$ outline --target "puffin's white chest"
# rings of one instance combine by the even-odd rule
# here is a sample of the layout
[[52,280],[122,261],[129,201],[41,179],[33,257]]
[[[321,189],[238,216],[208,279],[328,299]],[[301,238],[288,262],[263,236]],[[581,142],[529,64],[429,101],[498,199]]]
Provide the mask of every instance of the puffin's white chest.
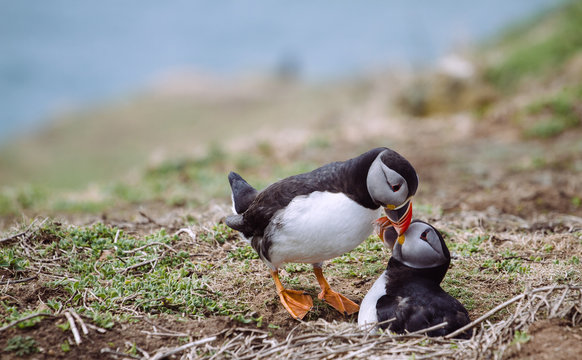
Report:
[[277,213],[266,230],[266,235],[270,238],[272,243],[269,252],[272,264],[277,267],[282,263],[290,262],[317,263],[339,256],[351,250],[357,246],[370,235],[373,229],[373,222],[380,214],[381,209],[373,210],[361,206],[342,193],[314,192],[307,196],[300,196],[296,198],[284,209]]
[[[377,309],[377,303],[380,297],[386,294],[386,285],[387,279],[385,271],[375,282],[366,295],[362,301],[359,312],[358,317],[358,325],[362,326],[366,324],[372,324],[378,322]],[[369,331],[374,332],[376,328],[372,327]]]

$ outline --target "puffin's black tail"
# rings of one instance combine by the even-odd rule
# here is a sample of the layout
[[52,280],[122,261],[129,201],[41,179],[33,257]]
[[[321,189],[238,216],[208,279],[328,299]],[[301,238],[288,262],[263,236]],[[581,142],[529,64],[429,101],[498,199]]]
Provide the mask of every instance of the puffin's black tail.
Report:
[[243,215],[237,214],[234,215],[226,216],[225,221],[226,225],[235,230],[242,232],[244,232],[245,229],[244,224],[244,220]]
[[234,172],[230,172],[228,177],[232,191],[232,197],[234,209],[237,214],[241,214],[246,211],[252,202],[256,197],[259,192],[249,184],[238,174]]

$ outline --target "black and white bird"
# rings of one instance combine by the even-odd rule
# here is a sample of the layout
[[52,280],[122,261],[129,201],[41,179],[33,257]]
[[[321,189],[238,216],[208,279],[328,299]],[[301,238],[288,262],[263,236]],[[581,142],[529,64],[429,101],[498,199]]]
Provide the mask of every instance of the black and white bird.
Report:
[[387,148],[376,148],[350,160],[331,163],[309,172],[283,179],[258,192],[236,173],[230,172],[229,178],[235,215],[228,216],[225,221],[228,226],[242,233],[270,269],[280,300],[289,313],[296,319],[302,319],[313,305],[311,297],[303,292],[284,288],[278,277],[278,269],[282,264],[292,262],[311,263],[322,291],[318,296],[343,314],[351,314],[358,311],[358,305],[331,289],[322,272],[322,263],[347,252],[355,248],[372,233],[374,220],[380,216],[382,208],[399,233],[406,231],[412,216],[411,199],[418,187],[418,178],[414,169],[406,159],[394,151]]
[[[391,228],[384,229],[384,240],[390,245],[394,244],[392,256],[388,263],[387,269],[376,281],[363,300],[358,317],[358,325],[362,325],[380,323],[380,327],[397,333],[412,332],[447,322],[446,326],[429,332],[428,336],[444,336],[471,322],[467,311],[459,301],[444,291],[440,285],[448,269],[450,262],[450,253],[439,231],[427,223],[414,220],[404,234],[404,239],[398,237],[397,232]],[[464,333],[459,337],[466,337],[470,334]]]

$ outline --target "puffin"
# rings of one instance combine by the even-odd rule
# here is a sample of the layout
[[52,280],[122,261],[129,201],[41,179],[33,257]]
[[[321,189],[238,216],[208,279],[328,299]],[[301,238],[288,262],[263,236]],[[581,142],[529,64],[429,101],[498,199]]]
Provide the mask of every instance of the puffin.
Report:
[[[379,327],[397,333],[412,332],[447,322],[445,326],[427,333],[430,336],[444,336],[462,327],[470,322],[468,312],[460,302],[442,289],[440,285],[448,269],[450,262],[450,253],[439,231],[424,221],[413,220],[402,237],[392,228],[382,229],[385,244],[394,248],[386,270],[375,282],[362,301],[357,323],[361,326],[380,323]],[[471,334],[466,332],[459,335],[460,338],[469,338]],[[378,328],[377,324],[370,330],[374,333]]]
[[353,314],[359,310],[359,306],[351,300],[333,290],[323,275],[322,266],[324,261],[337,257],[355,248],[373,232],[375,221],[384,209],[386,215],[383,224],[401,234],[405,232],[412,220],[412,199],[418,187],[418,176],[410,162],[393,150],[381,146],[349,160],[330,163],[312,171],[284,178],[259,191],[254,188],[235,172],[230,172],[228,178],[232,190],[233,214],[225,218],[226,225],[242,234],[270,270],[281,303],[294,319],[301,320],[313,306],[312,298],[306,292],[285,288],[279,279],[278,270],[285,263],[311,263],[314,273],[321,289],[318,298],[324,301],[344,315]]

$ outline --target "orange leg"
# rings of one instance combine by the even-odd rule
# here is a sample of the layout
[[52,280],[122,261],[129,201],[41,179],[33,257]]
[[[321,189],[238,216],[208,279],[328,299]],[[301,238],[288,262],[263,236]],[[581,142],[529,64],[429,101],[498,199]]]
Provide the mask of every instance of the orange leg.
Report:
[[311,297],[302,291],[292,290],[284,288],[279,278],[277,270],[270,272],[275,282],[276,288],[281,302],[287,311],[297,320],[301,320],[312,307],[313,305],[313,301]]
[[359,306],[355,303],[344,296],[332,290],[330,286],[326,280],[323,275],[322,268],[314,266],[314,272],[320,286],[322,290],[318,297],[319,299],[323,300],[340,312],[345,315],[350,315],[359,311]]

